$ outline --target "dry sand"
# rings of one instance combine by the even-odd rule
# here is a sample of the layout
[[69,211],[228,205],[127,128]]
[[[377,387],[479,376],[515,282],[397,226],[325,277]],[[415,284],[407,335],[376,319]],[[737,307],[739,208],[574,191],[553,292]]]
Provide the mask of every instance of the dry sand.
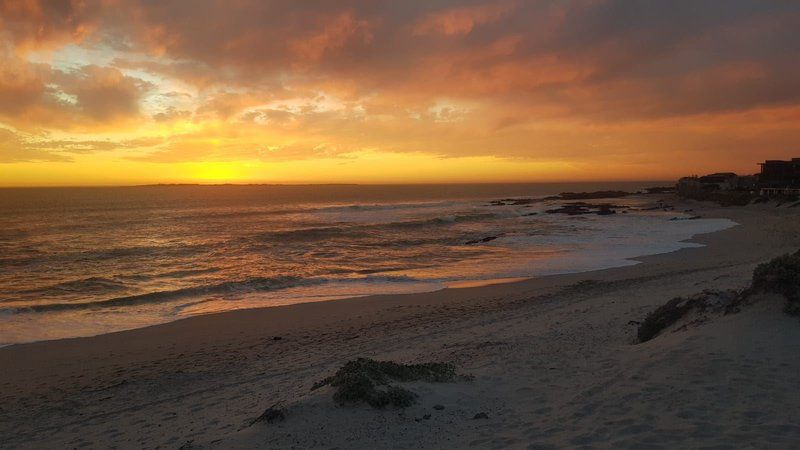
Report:
[[[686,206],[705,217],[727,217],[742,225],[693,239],[707,246],[647,257],[637,266],[474,288],[450,289],[426,294],[381,296],[208,315],[143,329],[92,337],[12,346],[0,349],[0,448],[293,448],[525,448],[591,446],[600,447],[800,447],[800,321],[782,313],[779,299],[767,298],[741,312],[635,346],[636,321],[674,296],[691,294],[706,288],[744,288],[756,264],[800,247],[800,209],[762,205],[726,209],[692,202]],[[470,382],[407,385],[421,396],[417,405],[403,410],[374,410],[364,406],[336,406],[327,387],[310,393],[311,385],[358,355],[405,362],[450,361],[476,378]],[[283,423],[247,425],[253,417],[280,400],[288,413]],[[483,411],[489,419],[472,419]]]

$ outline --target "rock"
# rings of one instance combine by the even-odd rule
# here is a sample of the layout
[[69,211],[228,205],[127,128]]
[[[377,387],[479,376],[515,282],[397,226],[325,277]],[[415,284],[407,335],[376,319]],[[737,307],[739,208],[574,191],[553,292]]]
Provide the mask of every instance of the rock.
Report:
[[438,410],[444,410],[446,406],[439,404],[433,406],[433,409]]
[[465,245],[472,245],[476,244],[489,242],[494,240],[498,238],[498,236],[489,236],[483,238],[466,242]]
[[489,203],[490,206],[514,206],[529,205],[533,203],[539,202],[542,200],[531,198],[505,198],[507,199],[494,200]]
[[574,205],[566,205],[559,208],[544,211],[549,214],[560,214],[573,215],[590,214],[591,212],[589,209],[583,206],[572,204]]
[[259,417],[258,417],[251,422],[251,426],[252,425],[259,422],[266,422],[270,424],[276,422],[285,420],[285,414],[283,409],[278,407],[279,404],[276,404],[266,409]]
[[701,216],[697,215],[692,215],[694,216],[686,217],[674,217],[668,220],[673,221],[692,220],[696,220],[701,218]]
[[277,341],[282,340],[282,337],[278,336],[276,336],[272,338],[274,339],[272,340]]
[[641,208],[638,210],[643,211],[650,211],[665,210],[673,208],[671,205],[667,205],[659,202],[655,205],[647,207]]
[[571,202],[563,205],[559,208],[547,210],[546,213],[551,214],[556,214],[579,215],[587,214],[608,215],[615,214],[617,209],[624,209],[628,206],[616,205],[607,203],[599,204],[593,204],[582,202]]
[[610,190],[612,191],[578,192],[580,193],[570,192],[564,192],[559,195],[560,199],[567,200],[601,199],[604,198],[618,198],[625,197],[632,194],[625,191],[616,191]]
[[487,419],[489,418],[487,413],[483,412],[481,412],[474,415],[473,420],[483,419]]
[[598,209],[597,214],[600,215],[611,215],[616,213],[616,211],[610,207],[606,205],[603,205]]
[[489,206],[527,206],[544,201],[569,200],[604,199],[605,198],[620,198],[632,195],[630,192],[609,190],[611,191],[579,192],[565,192],[555,196],[549,196],[542,198],[506,198],[497,200],[493,200],[488,203]]
[[651,194],[660,194],[671,193],[675,192],[676,188],[672,186],[660,186],[656,187],[653,187],[645,188],[646,193]]

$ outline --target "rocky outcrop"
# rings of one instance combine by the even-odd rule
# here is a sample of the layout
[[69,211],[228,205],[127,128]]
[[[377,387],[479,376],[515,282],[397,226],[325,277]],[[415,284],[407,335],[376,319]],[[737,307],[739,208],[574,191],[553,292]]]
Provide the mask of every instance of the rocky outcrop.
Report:
[[593,199],[616,198],[620,198],[632,195],[631,193],[624,191],[609,190],[607,191],[583,192],[574,193],[576,192],[566,192],[559,194],[559,199],[564,200],[582,200]]
[[627,206],[617,205],[605,203],[601,204],[593,204],[582,202],[574,202],[563,205],[557,208],[544,211],[549,214],[583,215],[586,214],[609,215],[615,214],[617,210],[629,208]]
[[500,236],[488,236],[480,239],[472,240],[466,242],[465,245],[473,245],[482,243],[486,243],[494,240],[498,238]]
[[508,198],[490,201],[489,206],[527,206],[545,201],[574,200],[602,199],[607,198],[620,198],[632,195],[631,193],[623,191],[612,191],[578,192],[565,192],[555,196],[549,196],[542,198]]

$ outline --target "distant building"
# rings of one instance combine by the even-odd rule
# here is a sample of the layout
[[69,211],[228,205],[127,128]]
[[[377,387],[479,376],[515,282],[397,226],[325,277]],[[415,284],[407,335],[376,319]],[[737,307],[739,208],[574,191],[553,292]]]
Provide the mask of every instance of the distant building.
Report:
[[800,158],[794,158],[788,161],[778,160],[768,160],[763,163],[760,163],[761,169],[759,180],[760,187],[765,188],[788,188],[795,187],[800,188]]
[[761,195],[771,196],[772,195],[796,195],[800,194],[800,158],[794,158],[788,161],[780,160],[768,160],[760,164],[761,170],[758,181]]
[[734,173],[728,172],[714,173],[709,175],[684,177],[679,180],[676,186],[677,193],[682,196],[692,198],[704,197],[709,193],[723,191],[753,191],[757,189],[757,175],[752,175],[740,176]]
[[736,189],[746,191],[755,191],[758,187],[758,179],[759,179],[758,175],[747,175],[745,176],[739,176],[737,180],[737,185]]
[[698,176],[690,176],[688,177],[684,177],[679,180],[676,186],[676,190],[679,195],[686,197],[692,197],[703,192],[704,191],[703,186],[700,181]]
[[718,190],[735,190],[738,186],[738,176],[734,173],[716,173],[700,177],[699,181],[705,190],[711,191]]
[[694,195],[700,193],[706,192],[736,190],[739,186],[739,177],[734,173],[716,173],[703,176],[693,176],[681,178],[678,182],[676,189],[679,194],[686,196]]
[[790,160],[769,160],[759,164],[761,168],[760,174],[740,176],[734,173],[728,172],[715,173],[702,176],[693,176],[681,178],[676,185],[676,190],[679,195],[692,198],[708,197],[709,193],[720,191],[746,191],[753,192],[758,190],[761,196],[800,196],[800,158],[794,158]]

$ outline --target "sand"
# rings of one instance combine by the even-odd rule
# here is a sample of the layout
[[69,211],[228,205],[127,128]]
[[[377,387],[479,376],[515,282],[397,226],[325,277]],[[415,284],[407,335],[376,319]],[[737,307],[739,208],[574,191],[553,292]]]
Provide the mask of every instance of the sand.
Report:
[[[153,327],[93,337],[0,347],[0,448],[418,448],[677,447],[800,447],[800,357],[800,321],[781,312],[781,299],[768,297],[736,314],[660,336],[644,344],[635,344],[636,321],[674,296],[691,294],[707,288],[743,288],[756,264],[800,247],[800,209],[771,204],[723,208],[695,202],[679,205],[705,217],[728,217],[741,225],[692,239],[707,246],[642,258],[636,266],[489,286],[451,289],[425,294],[380,296],[207,315]],[[406,362],[447,361],[455,363],[461,373],[474,375],[473,381],[441,384],[412,383],[405,386],[421,395],[417,405],[403,410],[374,410],[366,406],[336,406],[329,387],[310,392],[311,385],[357,356]],[[285,422],[248,424],[278,401],[286,410]],[[485,412],[487,419],[472,418]]]

